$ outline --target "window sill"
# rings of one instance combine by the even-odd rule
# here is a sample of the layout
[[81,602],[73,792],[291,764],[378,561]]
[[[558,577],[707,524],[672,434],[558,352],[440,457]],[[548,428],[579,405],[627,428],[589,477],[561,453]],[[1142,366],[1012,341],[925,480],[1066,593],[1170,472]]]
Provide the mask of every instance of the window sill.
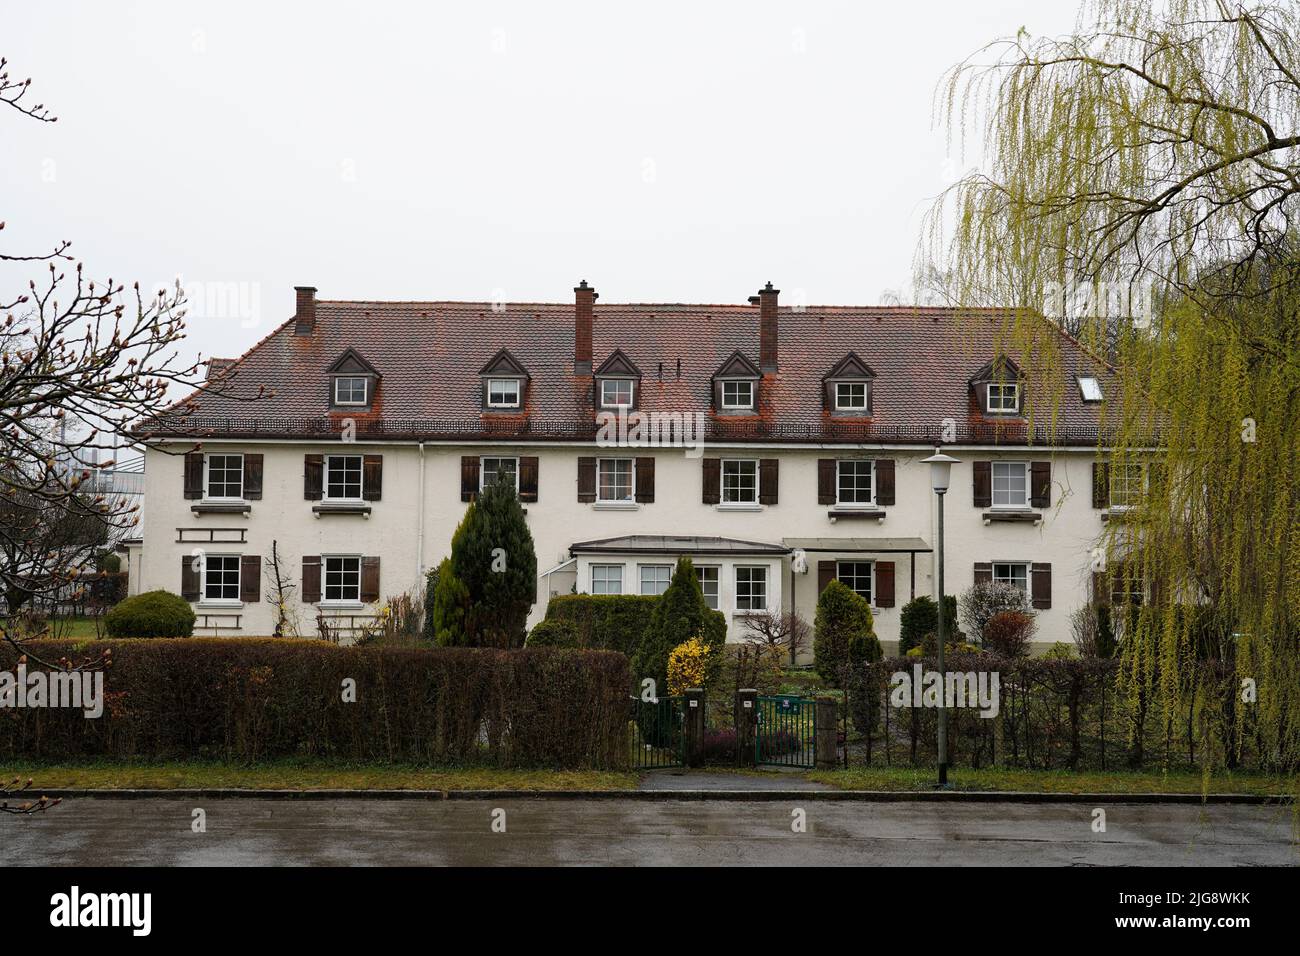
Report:
[[191,511],[196,514],[248,514],[251,510],[252,505],[246,502],[234,501],[221,502],[217,501],[201,501],[191,506]]
[[733,619],[742,619],[761,618],[767,616],[769,612],[765,609],[761,610],[738,610],[733,610],[731,615]]
[[369,517],[372,510],[371,506],[362,502],[326,502],[312,506],[313,513],[318,517],[325,515],[362,515]]
[[356,611],[364,609],[366,605],[360,602],[320,602],[316,605],[320,611]]
[[983,512],[982,518],[985,525],[996,522],[1001,523],[1025,523],[1038,524],[1043,520],[1041,512],[1028,509],[1015,509],[995,510],[997,509]]
[[874,519],[882,522],[886,516],[886,511],[875,507],[859,508],[839,506],[827,512],[828,516],[833,523],[839,519]]
[[241,610],[244,606],[242,601],[201,600],[195,604],[198,610]]
[[634,511],[639,509],[640,503],[632,501],[597,501],[592,503],[592,507],[597,510],[622,511]]
[[1113,507],[1105,510],[1101,514],[1101,520],[1105,522],[1113,520],[1128,520],[1133,516],[1135,508],[1127,507]]
[[742,503],[721,503],[715,506],[717,511],[734,512],[761,512],[766,507],[760,504]]

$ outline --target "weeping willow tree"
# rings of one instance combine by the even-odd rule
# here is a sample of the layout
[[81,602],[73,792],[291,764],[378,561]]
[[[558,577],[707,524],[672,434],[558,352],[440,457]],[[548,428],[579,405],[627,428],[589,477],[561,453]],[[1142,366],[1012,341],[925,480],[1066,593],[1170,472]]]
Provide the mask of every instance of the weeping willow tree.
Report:
[[1050,425],[1064,393],[1059,368],[1060,337],[1043,330],[1057,322],[1094,357],[1108,384],[1097,454],[1130,509],[1113,508],[1098,553],[1128,577],[1121,679],[1136,713],[1185,732],[1206,766],[1234,763],[1246,747],[1263,766],[1292,771],[1300,764],[1300,248],[1296,218],[1300,192],[1300,18],[1294,5],[1266,2],[1240,6],[1206,0],[1098,0],[1083,7],[1073,34],[1052,39],[1018,35],[991,45],[953,69],[940,88],[936,111],[962,149],[980,152],[976,170],[947,190],[931,212],[921,261],[941,264],[951,300],[1005,309],[1007,350],[1022,353],[1034,394],[1054,396],[1034,413]]

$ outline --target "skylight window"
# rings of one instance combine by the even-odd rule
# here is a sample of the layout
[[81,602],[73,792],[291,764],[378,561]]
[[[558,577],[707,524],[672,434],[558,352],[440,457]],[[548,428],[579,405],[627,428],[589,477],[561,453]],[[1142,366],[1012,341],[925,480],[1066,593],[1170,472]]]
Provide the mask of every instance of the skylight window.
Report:
[[1099,402],[1103,400],[1103,395],[1099,379],[1093,376],[1080,376],[1078,379],[1078,384],[1082,400],[1085,402]]

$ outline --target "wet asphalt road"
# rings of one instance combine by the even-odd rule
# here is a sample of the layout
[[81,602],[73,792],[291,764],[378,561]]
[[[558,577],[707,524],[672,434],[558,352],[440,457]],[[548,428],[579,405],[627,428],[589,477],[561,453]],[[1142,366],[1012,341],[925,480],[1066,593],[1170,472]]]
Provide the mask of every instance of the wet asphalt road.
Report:
[[[0,818],[0,867],[23,865],[736,865],[1173,865],[1300,865],[1300,851],[1293,842],[1295,809],[1287,806],[1144,804],[1106,803],[1106,833],[1093,832],[1093,808],[1087,805],[990,803],[954,804],[797,800],[760,801],[607,799],[595,801],[516,798],[497,800],[284,800],[249,798],[200,800],[172,797],[140,799],[71,798],[52,811],[30,818]],[[193,809],[205,810],[206,833],[192,832]],[[806,812],[806,833],[791,832],[796,808]],[[505,833],[493,832],[494,810],[505,810]]]

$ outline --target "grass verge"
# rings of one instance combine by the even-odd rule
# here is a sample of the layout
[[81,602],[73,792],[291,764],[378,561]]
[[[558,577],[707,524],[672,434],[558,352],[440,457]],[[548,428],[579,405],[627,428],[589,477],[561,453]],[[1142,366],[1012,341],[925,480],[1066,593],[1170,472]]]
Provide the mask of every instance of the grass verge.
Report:
[[[1193,772],[1061,771],[1042,770],[952,768],[949,772],[949,784],[953,790],[1042,792],[1049,793],[1235,793],[1296,796],[1300,792],[1300,777],[1220,772],[1207,776]],[[898,791],[931,790],[936,782],[936,771],[931,768],[900,768],[853,768],[830,771],[812,771],[806,775],[808,779],[844,789]]]

